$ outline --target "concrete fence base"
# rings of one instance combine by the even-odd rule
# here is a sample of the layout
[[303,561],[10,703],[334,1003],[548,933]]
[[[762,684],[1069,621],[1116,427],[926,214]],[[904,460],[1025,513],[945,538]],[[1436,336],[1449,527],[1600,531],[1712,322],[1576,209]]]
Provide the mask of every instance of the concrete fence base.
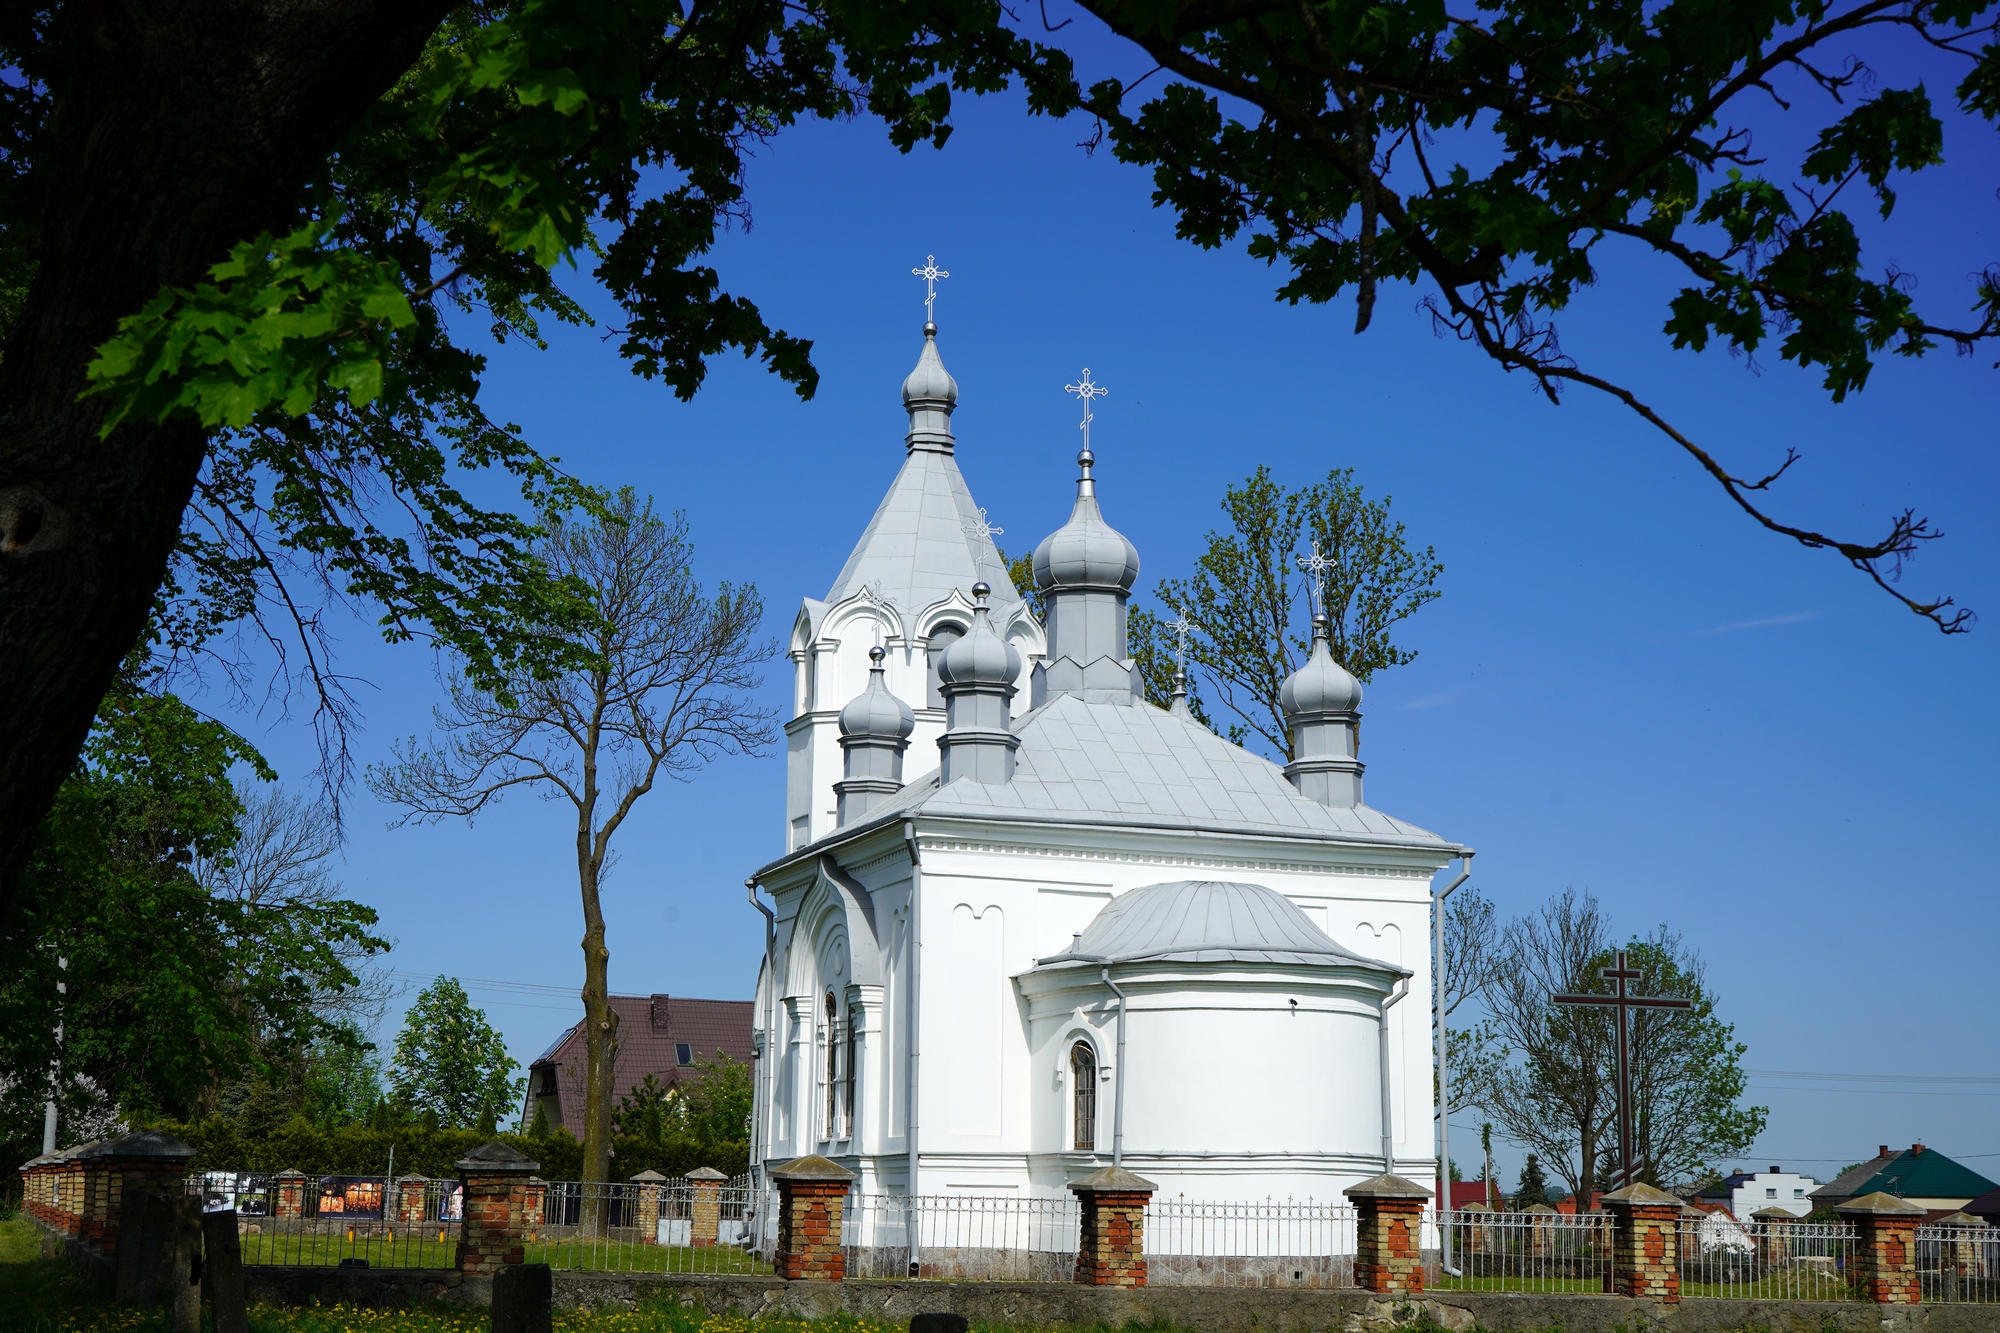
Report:
[[[921,1313],[952,1313],[976,1323],[1014,1326],[1168,1324],[1193,1333],[1381,1333],[1425,1323],[1457,1333],[1549,1333],[1739,1333],[1991,1333],[2000,1326],[1990,1305],[1905,1305],[1889,1310],[1870,1304],[1701,1299],[1670,1306],[1622,1297],[1590,1294],[1425,1293],[1400,1300],[1357,1290],[1228,1289],[1176,1287],[1117,1288],[1063,1283],[790,1282],[774,1278],[556,1272],[552,1280],[556,1308],[628,1308],[643,1302],[670,1300],[718,1314],[818,1318],[847,1314],[900,1324]],[[429,1303],[484,1307],[492,1300],[492,1279],[443,1271],[249,1268],[244,1273],[253,1305],[335,1304],[390,1308]]]

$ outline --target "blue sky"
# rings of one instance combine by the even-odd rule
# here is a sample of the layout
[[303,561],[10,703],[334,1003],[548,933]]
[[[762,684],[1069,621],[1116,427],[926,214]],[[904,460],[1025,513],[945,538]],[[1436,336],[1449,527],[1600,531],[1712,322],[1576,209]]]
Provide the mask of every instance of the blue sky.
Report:
[[[1997,795],[2000,469],[1993,452],[1991,356],[1882,363],[1865,393],[1839,407],[1792,365],[1670,350],[1658,331],[1673,276],[1651,261],[1617,259],[1560,323],[1566,349],[1630,386],[1741,471],[1760,474],[1794,445],[1806,455],[1770,501],[1779,514],[1844,535],[1872,533],[1908,505],[1949,535],[1923,551],[1907,578],[1989,614],[1987,628],[1947,640],[1830,556],[1760,532],[1688,461],[1621,407],[1576,389],[1559,408],[1430,327],[1411,288],[1385,289],[1369,334],[1353,337],[1351,305],[1297,309],[1273,301],[1274,274],[1235,250],[1204,252],[1177,240],[1143,173],[1076,147],[1088,127],[1030,119],[1004,97],[962,106],[949,148],[899,156],[869,121],[802,127],[760,152],[748,172],[754,226],[728,235],[715,256],[726,285],[814,344],[823,384],[810,404],[746,362],[722,359],[693,404],[629,374],[599,330],[554,332],[550,350],[500,349],[486,383],[490,406],[590,482],[633,485],[689,515],[704,577],[755,582],[781,637],[802,595],[823,595],[902,458],[899,384],[919,351],[923,285],[909,271],[931,253],[950,271],[937,307],[943,357],[961,385],[959,462],[1010,552],[1029,548],[1066,516],[1077,431],[1066,384],[1086,364],[1109,387],[1093,428],[1104,509],[1142,553],[1141,587],[1187,570],[1226,486],[1262,464],[1294,486],[1348,465],[1444,563],[1443,595],[1403,631],[1419,658],[1368,687],[1364,754],[1370,803],[1479,848],[1477,884],[1509,914],[1568,886],[1595,892],[1626,931],[1668,922],[1698,949],[1755,1070],[1993,1080],[1984,1084],[1752,1079],[1772,1126],[1747,1160],[1826,1174],[1886,1143],[1925,1142],[2000,1177],[2000,1057],[1985,1033],[2000,876],[1984,841]],[[343,875],[348,892],[380,909],[397,970],[573,988],[582,974],[569,809],[517,796],[478,824],[387,830],[391,812],[355,790]],[[740,881],[782,845],[782,757],[731,760],[647,798],[624,833],[607,895],[616,991],[747,997],[762,936]],[[1890,249],[1947,318],[2000,236],[1991,135],[1953,123],[1947,171],[1906,183]],[[427,651],[382,645],[357,621],[342,631],[341,666],[363,678],[363,763],[425,727],[439,688]],[[562,995],[473,987],[524,1064],[572,1020]],[[302,718],[268,711],[235,719],[301,787],[314,761]],[[1454,1132],[1462,1164],[1473,1159],[1473,1114]],[[774,708],[790,702],[779,662],[765,691]]]

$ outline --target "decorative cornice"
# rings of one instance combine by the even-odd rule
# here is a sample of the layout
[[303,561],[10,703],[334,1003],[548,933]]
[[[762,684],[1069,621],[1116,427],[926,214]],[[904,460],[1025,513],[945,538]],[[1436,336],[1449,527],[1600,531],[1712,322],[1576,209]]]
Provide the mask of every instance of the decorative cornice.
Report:
[[1261,857],[1205,855],[1190,853],[1151,853],[1126,850],[1063,847],[1045,844],[1007,843],[930,835],[919,832],[918,839],[922,850],[997,855],[1039,856],[1056,859],[1182,867],[1263,871],[1396,879],[1429,880],[1435,872],[1416,867],[1372,866]]

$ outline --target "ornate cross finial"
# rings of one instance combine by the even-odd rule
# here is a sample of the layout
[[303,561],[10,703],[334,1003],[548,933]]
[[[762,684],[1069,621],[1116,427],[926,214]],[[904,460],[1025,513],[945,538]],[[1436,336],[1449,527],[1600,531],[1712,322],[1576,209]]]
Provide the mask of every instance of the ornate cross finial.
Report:
[[1188,637],[1194,626],[1182,608],[1175,608],[1177,616],[1175,620],[1166,622],[1165,628],[1175,632],[1177,643],[1176,655],[1178,668],[1185,672],[1187,661]]
[[977,519],[965,519],[961,526],[967,536],[974,539],[995,537],[1004,533],[1004,528],[987,521],[987,509],[981,506],[977,512]]
[[1296,556],[1300,568],[1307,573],[1310,580],[1313,615],[1324,614],[1324,588],[1327,571],[1335,567],[1338,562],[1321,554],[1318,544],[1316,540],[1312,544],[1310,557],[1303,555]]
[[936,265],[934,255],[927,255],[926,265],[912,270],[913,275],[925,279],[927,292],[925,304],[927,323],[934,323],[933,308],[936,292],[935,284],[938,280],[948,278],[950,274]]
[[1084,367],[1079,383],[1065,385],[1065,391],[1080,397],[1083,413],[1080,428],[1083,433],[1083,449],[1090,449],[1089,428],[1094,418],[1091,408],[1092,399],[1108,394],[1108,388],[1092,382],[1090,368]]

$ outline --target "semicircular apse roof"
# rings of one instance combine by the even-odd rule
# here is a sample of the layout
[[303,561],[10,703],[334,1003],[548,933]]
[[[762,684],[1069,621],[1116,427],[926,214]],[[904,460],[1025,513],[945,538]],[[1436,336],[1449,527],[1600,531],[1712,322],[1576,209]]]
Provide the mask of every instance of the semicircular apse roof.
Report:
[[1037,960],[1038,967],[1155,961],[1202,963],[1236,962],[1361,967],[1401,976],[1411,975],[1406,968],[1358,955],[1335,942],[1285,896],[1265,886],[1246,883],[1188,880],[1146,886],[1123,893],[1106,905],[1066,952]]

